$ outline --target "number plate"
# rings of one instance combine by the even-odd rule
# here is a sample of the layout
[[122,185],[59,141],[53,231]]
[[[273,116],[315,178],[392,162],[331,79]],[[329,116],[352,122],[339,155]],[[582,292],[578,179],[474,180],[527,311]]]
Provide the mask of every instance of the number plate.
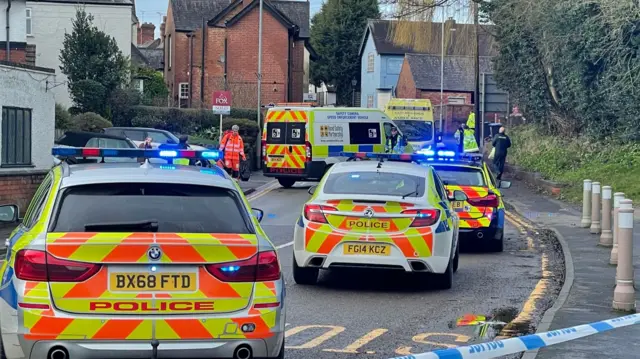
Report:
[[110,290],[118,292],[126,291],[137,292],[194,292],[197,288],[197,278],[196,273],[155,273],[151,274],[145,273],[110,273]]
[[464,202],[462,201],[456,201],[452,202],[452,207],[455,209],[460,209],[464,208]]
[[344,255],[370,255],[385,256],[389,256],[391,252],[391,248],[389,245],[381,244],[345,244],[343,247]]
[[284,157],[269,157],[269,162],[275,163],[279,163],[284,161]]

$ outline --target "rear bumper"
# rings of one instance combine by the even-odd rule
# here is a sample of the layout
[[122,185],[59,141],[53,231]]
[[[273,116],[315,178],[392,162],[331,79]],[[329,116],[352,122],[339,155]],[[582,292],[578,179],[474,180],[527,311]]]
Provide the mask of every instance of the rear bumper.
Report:
[[[253,358],[272,358],[278,356],[284,337],[284,331],[277,335],[267,339],[209,340],[205,341],[181,340],[174,340],[158,341],[157,358],[233,358],[234,353],[238,347],[245,346],[251,350]],[[69,359],[108,359],[133,358],[147,359],[152,357],[153,348],[151,342],[147,341],[93,341],[89,340],[79,341],[40,341],[28,343],[29,341],[22,339],[24,347],[31,347],[30,352],[23,358],[36,359],[46,359],[53,348],[63,348],[67,351]]]
[[263,168],[263,174],[265,177],[286,178],[294,179],[300,181],[319,181],[323,177],[326,167],[326,161],[312,161],[311,163],[307,162],[304,169],[282,168],[269,168],[265,166]]
[[480,240],[489,240],[494,239],[498,240],[503,238],[504,228],[504,209],[500,209],[496,211],[497,215],[493,216],[489,225],[485,227],[471,228],[459,228],[459,231],[461,238],[469,240],[475,239]]

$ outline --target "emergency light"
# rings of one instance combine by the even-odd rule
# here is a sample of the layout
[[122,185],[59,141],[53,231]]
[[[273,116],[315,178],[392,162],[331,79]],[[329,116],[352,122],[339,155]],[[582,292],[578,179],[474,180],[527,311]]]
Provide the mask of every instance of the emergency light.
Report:
[[193,159],[216,160],[222,158],[222,152],[217,150],[195,151],[197,150],[170,150],[148,149],[141,149],[129,148],[125,149],[105,148],[59,147],[54,147],[52,150],[52,156],[73,157],[98,157],[121,158],[137,158],[176,159]]
[[385,153],[363,152],[340,152],[338,156],[343,157],[347,157],[350,159],[369,159],[383,161],[383,160],[409,162],[423,163],[426,162],[474,162],[482,159],[482,154],[459,154],[451,150],[440,150],[424,149],[412,154],[395,154]]

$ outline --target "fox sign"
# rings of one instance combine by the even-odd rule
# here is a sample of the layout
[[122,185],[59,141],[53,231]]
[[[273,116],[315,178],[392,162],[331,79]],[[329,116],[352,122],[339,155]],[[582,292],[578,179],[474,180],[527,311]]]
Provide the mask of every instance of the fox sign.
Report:
[[213,102],[213,110],[214,114],[229,115],[231,106],[231,91],[215,91],[213,94],[212,104]]

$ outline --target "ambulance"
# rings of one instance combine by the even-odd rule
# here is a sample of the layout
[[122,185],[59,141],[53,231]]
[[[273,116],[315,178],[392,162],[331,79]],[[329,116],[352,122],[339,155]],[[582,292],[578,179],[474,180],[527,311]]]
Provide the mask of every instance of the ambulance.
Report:
[[408,142],[414,149],[419,150],[425,148],[436,148],[436,139],[433,115],[433,109],[430,100],[426,99],[405,99],[393,98],[386,105],[385,113],[400,127],[405,129],[404,133]]
[[[341,161],[345,161],[347,157],[341,156],[341,152],[369,152],[384,153],[387,135],[391,133],[391,129],[394,125],[402,136],[404,132],[403,126],[397,126],[383,111],[368,108],[334,107],[330,108],[302,106],[271,107],[266,114],[262,136],[263,172],[265,176],[276,178],[283,187],[290,188],[298,181],[319,181],[330,166]],[[403,153],[413,153],[413,148],[406,143],[402,143]]]

